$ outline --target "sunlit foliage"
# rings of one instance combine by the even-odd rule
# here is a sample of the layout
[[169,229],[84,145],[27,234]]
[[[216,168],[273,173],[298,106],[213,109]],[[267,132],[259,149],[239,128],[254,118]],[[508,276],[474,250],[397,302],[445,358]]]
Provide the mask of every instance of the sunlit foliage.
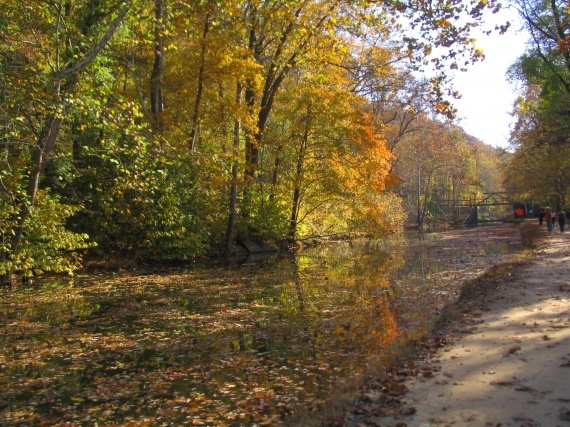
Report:
[[[394,190],[393,155],[392,151],[406,131],[419,112],[429,110],[451,117],[445,74],[446,67],[459,68],[480,56],[468,43],[470,29],[481,20],[483,11],[497,8],[494,2],[445,3],[434,7],[424,2],[312,1],[297,3],[283,0],[175,2],[168,0],[89,3],[33,0],[26,2],[6,1],[0,28],[1,159],[6,170],[0,189],[5,218],[0,227],[4,240],[0,256],[5,274],[44,271],[43,263],[30,254],[25,264],[18,262],[31,229],[35,213],[51,207],[37,205],[51,200],[60,206],[57,222],[68,231],[68,245],[57,244],[63,258],[93,242],[101,255],[119,254],[147,261],[182,260],[205,254],[232,254],[235,242],[247,239],[276,242],[341,234],[379,236],[399,227],[401,203]],[[412,72],[432,64],[438,74],[417,82]]]
[[569,175],[569,166],[566,161],[570,134],[568,119],[570,112],[570,58],[568,54],[568,29],[570,25],[567,2],[557,1],[516,0],[512,2],[521,17],[524,26],[530,36],[526,51],[509,70],[511,79],[521,85],[521,94],[514,107],[515,125],[511,134],[511,146],[515,154],[506,167],[507,174],[506,184],[523,201],[533,201],[556,208],[566,203],[570,186]]

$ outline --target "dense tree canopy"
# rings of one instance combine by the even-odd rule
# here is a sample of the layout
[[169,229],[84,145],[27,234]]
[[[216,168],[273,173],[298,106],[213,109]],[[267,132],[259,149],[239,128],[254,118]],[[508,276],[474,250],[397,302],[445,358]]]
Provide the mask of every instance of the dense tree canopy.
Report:
[[[73,271],[80,263],[79,250],[96,247],[103,254],[129,255],[148,260],[182,260],[210,252],[231,254],[236,240],[290,241],[301,238],[353,233],[378,236],[400,226],[401,199],[395,189],[399,179],[394,168],[401,156],[396,149],[406,135],[425,127],[426,136],[414,150],[427,150],[434,159],[458,148],[456,139],[434,118],[418,120],[430,114],[452,115],[445,70],[464,67],[481,55],[470,43],[470,31],[487,13],[499,7],[495,2],[480,1],[427,3],[422,1],[312,0],[297,2],[286,0],[177,0],[81,1],[67,0],[18,2],[4,1],[0,24],[0,129],[0,274],[22,273],[27,276],[48,271]],[[431,177],[438,168],[427,156],[424,171],[431,170],[430,181],[440,189],[445,176],[466,181],[473,162],[460,159],[433,182]],[[417,72],[429,66],[435,74],[420,78]]]
[[510,75],[513,80],[521,83],[522,91],[514,107],[516,123],[511,135],[511,142],[514,154],[507,166],[506,175],[506,184],[510,189],[518,194],[521,200],[532,200],[554,208],[565,205],[570,184],[570,165],[566,159],[570,140],[570,130],[568,119],[570,112],[570,46],[569,41],[570,19],[567,2],[558,1],[518,0],[513,3],[520,15],[530,37],[526,51],[510,69]]

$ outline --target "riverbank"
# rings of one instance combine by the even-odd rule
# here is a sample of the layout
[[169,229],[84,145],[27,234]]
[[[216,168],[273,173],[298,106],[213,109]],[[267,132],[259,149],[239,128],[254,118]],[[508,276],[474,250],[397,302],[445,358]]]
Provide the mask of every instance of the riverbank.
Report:
[[513,270],[497,287],[482,297],[469,302],[460,318],[438,332],[429,343],[425,343],[416,360],[403,362],[393,370],[389,379],[365,389],[353,411],[346,416],[346,425],[352,427],[376,426],[389,427],[469,426],[473,427],[502,426],[570,426],[570,391],[567,386],[570,370],[570,234],[557,231],[551,233],[541,230],[540,242],[530,262]]

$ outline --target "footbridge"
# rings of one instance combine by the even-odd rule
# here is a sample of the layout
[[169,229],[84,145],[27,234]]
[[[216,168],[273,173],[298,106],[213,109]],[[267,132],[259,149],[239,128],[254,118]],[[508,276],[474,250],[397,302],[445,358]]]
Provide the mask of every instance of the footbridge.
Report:
[[506,192],[490,192],[488,193],[483,193],[470,199],[449,201],[446,203],[447,207],[447,214],[451,213],[451,217],[455,223],[466,225],[476,225],[481,223],[502,221],[506,217],[512,215],[520,217],[533,216],[532,205],[518,204],[511,199],[512,193]]
[[490,193],[483,193],[482,198],[474,204],[469,215],[465,221],[465,225],[477,225],[478,223],[495,222],[502,220],[508,215],[515,212],[515,203],[510,198],[511,193],[505,192],[492,192]]

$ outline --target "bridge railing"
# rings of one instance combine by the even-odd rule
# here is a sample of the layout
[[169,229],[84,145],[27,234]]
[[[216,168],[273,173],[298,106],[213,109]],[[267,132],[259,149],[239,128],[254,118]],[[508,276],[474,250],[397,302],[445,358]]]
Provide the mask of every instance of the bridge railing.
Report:
[[[459,199],[433,200],[441,210],[442,218],[449,222],[459,224],[474,225],[480,222],[495,222],[501,220],[511,212],[514,204],[510,198],[511,193],[505,192],[490,192],[468,199]],[[509,205],[512,209],[506,209]]]

